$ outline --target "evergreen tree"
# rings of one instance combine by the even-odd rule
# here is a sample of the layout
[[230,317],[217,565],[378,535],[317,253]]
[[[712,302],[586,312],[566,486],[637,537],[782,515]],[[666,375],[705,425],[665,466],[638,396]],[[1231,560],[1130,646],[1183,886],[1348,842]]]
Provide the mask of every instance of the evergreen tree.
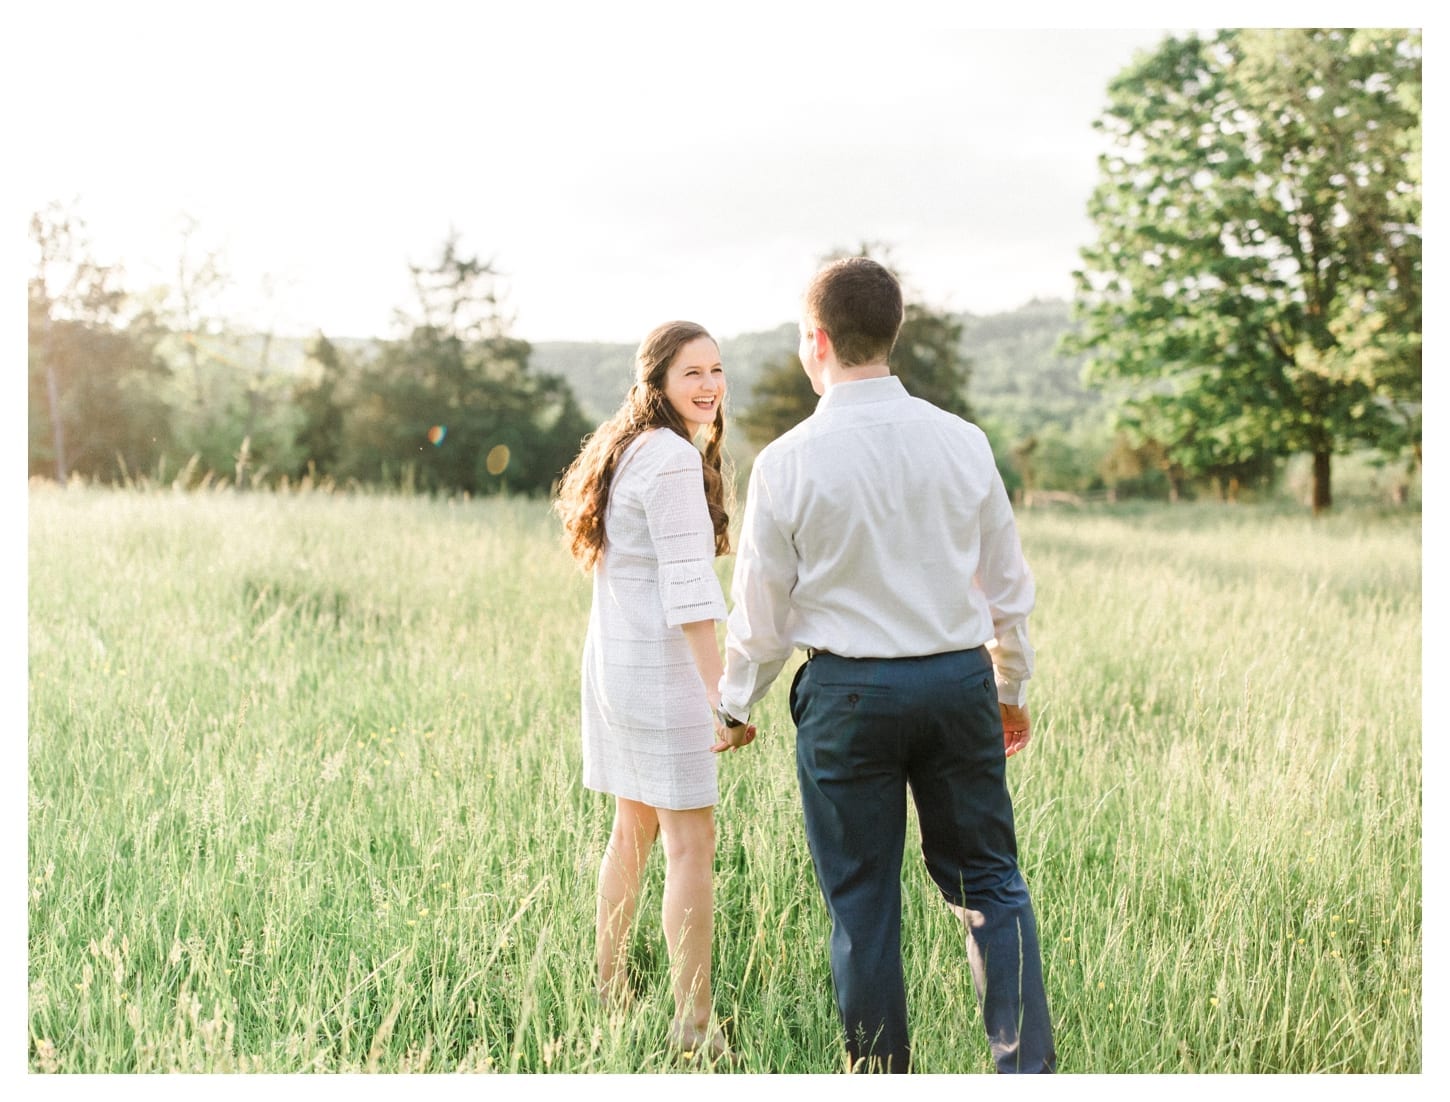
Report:
[[529,372],[530,345],[508,335],[509,321],[502,310],[494,265],[462,252],[453,233],[432,266],[414,266],[415,311],[400,314],[407,336],[385,345],[379,357],[361,373],[358,398],[350,407],[343,426],[345,471],[365,480],[405,481],[421,489],[457,490],[472,493],[508,490],[547,492],[590,428],[563,379]]

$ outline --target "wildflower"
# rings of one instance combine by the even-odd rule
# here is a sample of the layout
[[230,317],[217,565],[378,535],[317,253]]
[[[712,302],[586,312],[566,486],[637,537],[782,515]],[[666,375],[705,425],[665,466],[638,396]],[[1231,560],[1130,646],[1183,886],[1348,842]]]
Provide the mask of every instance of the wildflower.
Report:
[[36,1044],[36,1056],[41,1071],[50,1074],[56,1073],[59,1069],[59,1062],[54,1044],[49,1039],[37,1039]]
[[1215,996],[1209,998],[1210,1004],[1215,1007],[1219,1005],[1219,998]]

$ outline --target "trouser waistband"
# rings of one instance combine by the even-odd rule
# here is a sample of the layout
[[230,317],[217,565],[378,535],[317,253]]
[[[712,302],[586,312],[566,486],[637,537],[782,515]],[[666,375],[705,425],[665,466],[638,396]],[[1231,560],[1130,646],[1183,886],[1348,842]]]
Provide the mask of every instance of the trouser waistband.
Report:
[[957,651],[940,652],[935,654],[900,656],[892,658],[864,656],[858,657],[841,656],[823,648],[811,647],[804,648],[808,661],[820,657],[840,658],[847,661],[881,661],[885,662],[900,661],[917,661],[927,658],[935,658],[953,654],[972,654],[985,649],[985,644],[974,647],[964,648]]

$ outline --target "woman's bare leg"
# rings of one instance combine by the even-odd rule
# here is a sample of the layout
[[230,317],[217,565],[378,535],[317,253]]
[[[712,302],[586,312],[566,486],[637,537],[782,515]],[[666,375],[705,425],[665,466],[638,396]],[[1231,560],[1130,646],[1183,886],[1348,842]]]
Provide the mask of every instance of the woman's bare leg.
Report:
[[629,940],[645,867],[660,825],[655,809],[632,800],[616,798],[616,814],[608,844],[599,870],[596,918],[596,957],[599,995],[607,1004],[625,1004],[629,999],[626,962]]
[[713,931],[713,864],[715,845],[713,807],[681,811],[657,810],[667,863],[663,905],[663,925],[670,956],[676,1016],[671,1031],[678,1048],[691,1050],[702,1047],[715,1056],[724,1052],[723,1038],[709,1033],[711,1010],[711,962]]

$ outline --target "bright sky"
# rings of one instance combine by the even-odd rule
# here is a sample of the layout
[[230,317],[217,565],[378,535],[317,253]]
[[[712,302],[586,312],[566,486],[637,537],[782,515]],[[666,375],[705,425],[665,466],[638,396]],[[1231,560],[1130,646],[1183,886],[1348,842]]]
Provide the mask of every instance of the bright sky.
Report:
[[799,291],[822,254],[866,240],[887,242],[909,282],[933,305],[983,313],[1013,308],[1036,296],[1069,296],[1077,248],[1091,238],[1084,207],[1095,180],[1098,139],[1091,127],[1111,78],[1164,30],[946,30],[902,20],[870,34],[849,18],[831,35],[761,18],[714,26],[503,18],[476,4],[217,6],[213,5],[47,5],[34,40],[44,48],[20,58],[45,88],[44,109],[25,111],[23,196],[29,209],[75,199],[99,260],[124,263],[129,287],[174,282],[185,215],[197,221],[197,243],[219,251],[235,285],[221,310],[236,320],[287,332],[387,336],[395,309],[410,302],[407,264],[431,259],[452,227],[468,250],[495,259],[522,338],[633,341],[661,319],[688,316],[724,337],[793,320]]

